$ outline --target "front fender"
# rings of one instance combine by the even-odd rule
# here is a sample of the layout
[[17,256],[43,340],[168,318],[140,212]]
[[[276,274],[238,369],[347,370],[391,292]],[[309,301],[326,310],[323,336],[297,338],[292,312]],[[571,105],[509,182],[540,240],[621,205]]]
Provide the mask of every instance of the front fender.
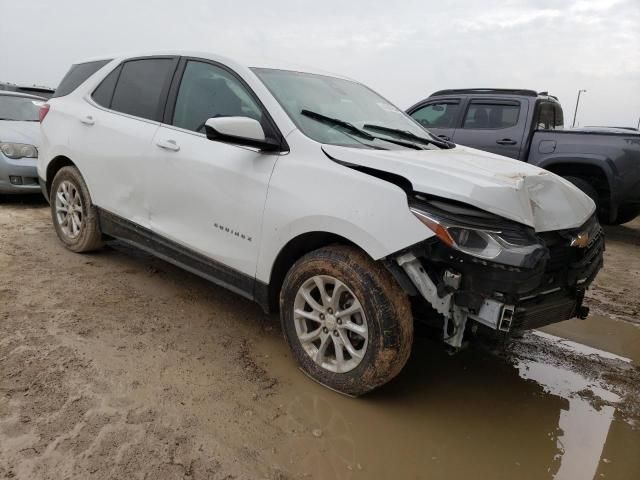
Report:
[[302,152],[298,157],[294,152],[279,159],[272,175],[264,211],[260,250],[256,272],[257,278],[268,284],[274,263],[283,247],[295,238],[306,233],[324,232],[345,238],[363,250],[374,259],[379,259],[433,236],[433,232],[426,227],[410,212],[406,192],[393,183],[339,164],[329,159],[317,145],[312,144],[307,152]]

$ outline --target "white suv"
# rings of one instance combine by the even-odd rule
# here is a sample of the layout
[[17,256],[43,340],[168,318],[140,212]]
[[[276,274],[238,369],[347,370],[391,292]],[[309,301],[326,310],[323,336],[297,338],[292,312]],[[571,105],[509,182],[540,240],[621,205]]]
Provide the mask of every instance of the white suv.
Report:
[[588,314],[582,303],[584,292],[602,265],[604,242],[591,199],[560,177],[524,163],[456,145],[434,137],[395,106],[365,86],[345,78],[273,68],[251,68],[212,54],[170,52],[87,62],[74,65],[42,112],[42,139],[38,169],[43,191],[50,200],[54,226],[63,245],[75,252],[88,252],[115,238],[138,247],[257,302],[267,311],[280,310],[283,333],[297,361],[308,375],[330,388],[352,395],[364,393],[392,379],[405,365],[412,346],[414,318],[440,327],[443,340],[454,349],[479,329],[500,335]]

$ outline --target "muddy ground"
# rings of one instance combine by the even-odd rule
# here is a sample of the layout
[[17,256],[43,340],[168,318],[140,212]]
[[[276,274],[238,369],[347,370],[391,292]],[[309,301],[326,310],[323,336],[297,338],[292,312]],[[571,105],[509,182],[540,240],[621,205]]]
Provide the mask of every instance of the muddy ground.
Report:
[[595,314],[587,321],[568,321],[525,336],[502,351],[474,346],[451,358],[430,339],[417,338],[409,365],[395,381],[361,400],[348,399],[310,382],[297,368],[287,352],[276,316],[265,316],[256,305],[159,260],[118,245],[95,254],[79,255],[65,251],[54,235],[47,206],[38,199],[4,198],[0,204],[0,478],[33,479],[274,479],[297,478],[330,479],[425,478],[560,479],[640,479],[640,222],[607,230],[606,266],[588,297]]

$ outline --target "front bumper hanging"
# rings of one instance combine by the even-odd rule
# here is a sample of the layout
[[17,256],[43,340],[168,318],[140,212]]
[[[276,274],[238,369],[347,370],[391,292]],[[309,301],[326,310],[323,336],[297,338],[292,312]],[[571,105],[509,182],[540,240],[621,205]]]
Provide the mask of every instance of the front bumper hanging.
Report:
[[[445,265],[441,260],[437,268],[431,269],[432,260],[420,249],[401,254],[395,258],[397,264],[411,281],[417,291],[444,319],[443,340],[453,347],[461,347],[467,323],[469,319],[498,332],[507,332],[531,329],[577,317],[584,319],[590,310],[583,305],[584,293],[603,264],[604,236],[599,232],[585,248],[579,250],[579,255],[572,256],[576,248],[561,244],[550,250],[550,259],[533,275],[529,272],[497,272],[487,265],[474,267],[466,270],[460,260]],[[436,256],[438,260],[453,256]]]

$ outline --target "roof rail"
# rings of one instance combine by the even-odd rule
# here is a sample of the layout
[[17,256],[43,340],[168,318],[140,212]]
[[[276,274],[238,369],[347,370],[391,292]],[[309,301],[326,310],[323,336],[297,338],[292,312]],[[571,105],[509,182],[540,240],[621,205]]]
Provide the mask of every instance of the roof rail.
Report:
[[534,90],[520,89],[511,89],[489,88],[470,88],[468,89],[453,89],[441,90],[431,94],[430,96],[448,95],[455,94],[491,94],[495,93],[538,97],[538,93]]

